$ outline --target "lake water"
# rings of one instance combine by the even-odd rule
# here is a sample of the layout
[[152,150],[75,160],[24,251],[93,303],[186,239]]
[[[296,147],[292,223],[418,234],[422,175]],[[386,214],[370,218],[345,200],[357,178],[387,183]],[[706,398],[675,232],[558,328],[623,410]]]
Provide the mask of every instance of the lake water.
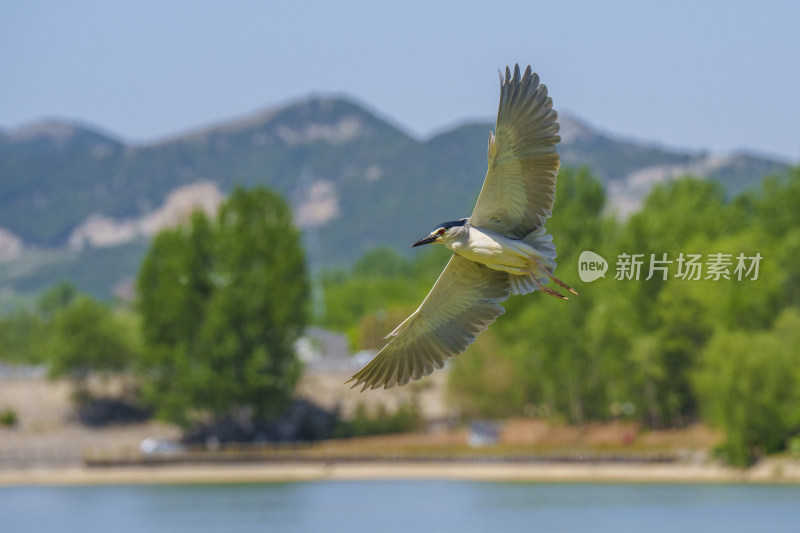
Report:
[[535,484],[447,481],[326,481],[320,482],[226,485],[54,487],[17,487],[0,489],[0,530],[4,533],[43,532],[109,533],[114,532],[251,532],[328,533],[369,531],[378,533],[563,532],[621,533],[626,532],[800,532],[800,486],[746,485]]

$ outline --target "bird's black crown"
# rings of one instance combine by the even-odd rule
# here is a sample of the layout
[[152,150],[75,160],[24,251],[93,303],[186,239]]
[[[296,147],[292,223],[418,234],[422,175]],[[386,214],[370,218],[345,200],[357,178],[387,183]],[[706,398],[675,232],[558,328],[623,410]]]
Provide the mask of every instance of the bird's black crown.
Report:
[[449,228],[459,226],[464,226],[468,222],[469,218],[464,218],[454,221],[450,221],[439,224],[437,228],[451,229]]

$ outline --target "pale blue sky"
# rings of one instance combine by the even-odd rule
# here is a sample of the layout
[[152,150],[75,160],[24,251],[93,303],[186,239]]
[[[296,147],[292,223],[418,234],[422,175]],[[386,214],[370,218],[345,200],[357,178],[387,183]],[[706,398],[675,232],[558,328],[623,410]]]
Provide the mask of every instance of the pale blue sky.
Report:
[[558,109],[570,112],[607,131],[673,146],[724,152],[745,148],[798,162],[800,155],[800,1],[701,1],[493,2],[375,1],[354,2],[62,1],[1,1],[0,9],[0,126],[8,128],[46,117],[78,119],[135,142],[149,141],[314,94],[347,94],[367,104],[412,133],[424,137],[469,119],[493,119],[498,95],[497,68],[513,62],[530,63],[548,86]]

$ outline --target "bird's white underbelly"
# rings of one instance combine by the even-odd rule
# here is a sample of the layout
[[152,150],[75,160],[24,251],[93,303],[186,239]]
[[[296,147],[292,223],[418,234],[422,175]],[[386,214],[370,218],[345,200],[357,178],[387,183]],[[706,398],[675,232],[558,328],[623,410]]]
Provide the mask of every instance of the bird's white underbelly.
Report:
[[508,271],[508,269],[526,268],[530,264],[530,259],[538,256],[536,250],[532,247],[519,240],[509,238],[497,233],[487,230],[470,227],[468,239],[461,242],[456,242],[451,245],[452,250],[466,259],[483,264],[492,269]]

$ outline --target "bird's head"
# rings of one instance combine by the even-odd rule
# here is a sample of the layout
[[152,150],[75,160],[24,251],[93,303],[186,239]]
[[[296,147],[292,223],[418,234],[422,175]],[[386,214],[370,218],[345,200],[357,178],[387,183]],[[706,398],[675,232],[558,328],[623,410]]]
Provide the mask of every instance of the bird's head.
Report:
[[433,243],[447,243],[463,232],[469,219],[465,218],[459,220],[446,222],[441,224],[427,236],[419,240],[412,245],[413,248],[421,245]]

